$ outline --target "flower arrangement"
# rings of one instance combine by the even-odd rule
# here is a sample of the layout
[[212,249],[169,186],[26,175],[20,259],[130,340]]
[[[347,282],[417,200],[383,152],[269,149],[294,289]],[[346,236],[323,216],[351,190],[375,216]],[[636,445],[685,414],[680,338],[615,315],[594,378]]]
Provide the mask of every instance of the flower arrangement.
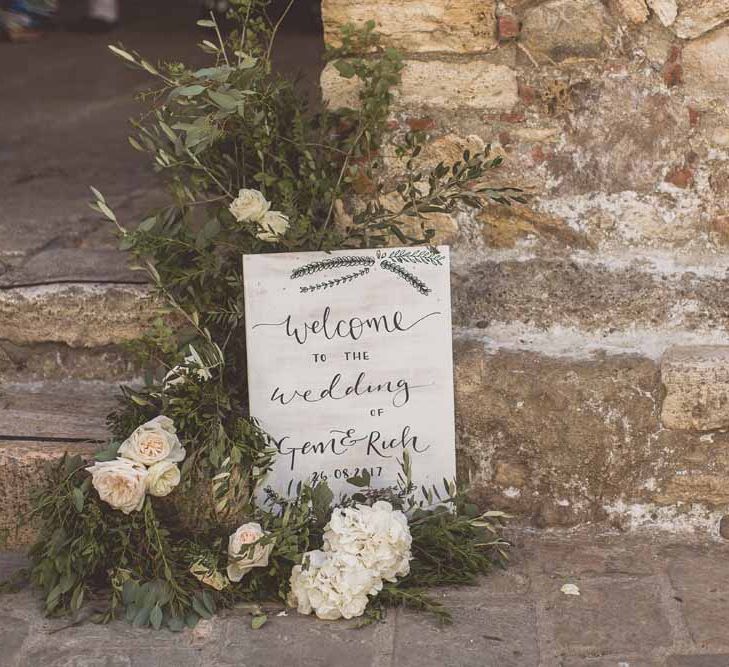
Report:
[[303,614],[316,613],[317,617],[328,620],[361,616],[365,612],[369,596],[375,596],[382,590],[383,580],[395,583],[398,577],[409,575],[409,563],[412,557],[410,548],[412,541],[405,514],[385,501],[377,501],[372,505],[363,505],[347,508],[335,508],[325,529],[323,550],[312,550],[303,555],[302,564],[294,567],[291,574],[289,602]]
[[[118,45],[110,48],[124,61],[151,74],[157,86],[142,96],[152,110],[136,123],[131,145],[150,156],[169,188],[170,203],[135,225],[121,221],[96,189],[94,207],[117,227],[121,247],[132,255],[167,305],[167,312],[132,349],[146,369],[144,386],[123,387],[118,407],[108,418],[112,439],[92,464],[70,455],[50,468],[47,483],[38,492],[33,513],[41,528],[32,552],[32,579],[43,591],[48,614],[76,613],[92,598],[97,622],[123,617],[135,626],[183,630],[223,608],[245,602],[252,605],[254,628],[265,623],[264,605],[274,601],[323,618],[380,618],[388,606],[405,605],[448,619],[448,612],[426,592],[432,586],[470,583],[506,558],[501,512],[481,512],[453,482],[445,479],[441,488],[415,490],[406,454],[397,486],[373,489],[367,471],[348,480],[353,492],[336,501],[326,483],[300,484],[285,498],[269,490],[265,502],[257,502],[255,491],[271,465],[274,449],[247,410],[241,254],[428,244],[434,238],[428,215],[521,200],[519,189],[490,186],[488,177],[501,158],[466,152],[459,162],[425,167],[417,159],[428,136],[415,132],[387,132],[392,95],[403,64],[396,50],[381,47],[372,23],[343,29],[341,47],[327,51],[342,75],[361,79],[360,108],[311,113],[294,85],[273,72],[269,55],[281,22],[266,15],[267,0],[232,0],[230,18],[239,23],[225,39],[213,20],[199,22],[212,36],[200,45],[212,58],[211,66],[195,70],[177,62],[157,66]],[[437,262],[430,250],[422,247],[392,259],[396,267],[408,262]]]

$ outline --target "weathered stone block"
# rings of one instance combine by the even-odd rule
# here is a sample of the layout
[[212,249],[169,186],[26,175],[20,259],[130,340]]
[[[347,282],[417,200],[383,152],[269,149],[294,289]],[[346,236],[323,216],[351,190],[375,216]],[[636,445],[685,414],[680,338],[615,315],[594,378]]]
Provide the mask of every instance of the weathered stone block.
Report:
[[669,26],[675,21],[678,11],[677,0],[647,0],[648,5],[653,11],[664,26]]
[[615,4],[622,15],[630,22],[634,24],[640,24],[645,22],[649,15],[649,11],[645,3],[645,0],[615,0]]
[[[466,150],[472,155],[485,152],[486,146],[485,142],[477,135],[460,136],[454,133],[449,133],[423,143],[421,152],[412,160],[415,168],[424,171],[435,168],[440,162],[451,164],[463,160],[463,155]],[[404,174],[406,162],[392,155],[385,155],[383,159],[383,164],[389,175]],[[495,157],[493,150],[490,157]]]
[[[449,245],[453,243],[459,231],[458,224],[454,217],[445,213],[426,213],[422,217],[410,216],[401,216],[397,220],[405,234],[419,238],[423,235],[425,229],[432,229],[436,232],[431,243],[437,245],[445,244]],[[391,211],[398,211],[403,205],[403,201],[398,193],[389,193],[382,197],[382,204]],[[396,238],[392,238],[392,245],[399,245],[403,244]]]
[[[402,80],[396,94],[395,106],[401,108],[431,108],[452,109],[465,108],[509,111],[518,103],[516,73],[510,67],[488,63],[477,58],[466,62],[452,62],[437,60],[422,61],[408,60],[402,74]],[[332,108],[350,107],[355,109],[359,104],[358,94],[360,87],[358,78],[344,79],[332,65],[328,64],[321,74],[321,84],[324,100]]]
[[525,206],[515,206],[493,205],[484,208],[476,217],[482,225],[482,235],[485,242],[491,247],[514,247],[518,240],[528,237],[539,238],[570,247],[590,247],[590,242],[582,235],[577,233],[562,220],[530,209]]
[[538,62],[544,64],[564,61],[570,59],[594,58],[599,56],[605,46],[604,39],[609,30],[607,13],[602,3],[597,0],[553,0],[529,9],[525,12],[522,27],[521,42]]
[[687,93],[696,99],[702,101],[708,101],[714,99],[726,100],[729,95],[729,26],[714,31],[698,39],[691,41],[684,47],[682,55],[683,79]]
[[[458,604],[458,600],[449,601],[448,605],[452,610],[454,622],[452,626],[439,627],[423,615],[410,612],[401,613],[397,621],[397,640],[392,663],[404,667],[441,667],[445,665],[457,665],[461,667],[482,667],[486,665],[498,665],[502,667],[520,667],[539,664],[539,652],[536,639],[536,614],[532,605],[521,602],[509,604],[499,603],[498,608],[490,605],[486,596],[478,600],[468,600],[466,604]],[[493,637],[498,637],[501,641],[494,641]]]
[[692,39],[697,37],[719,25],[725,21],[729,20],[729,3],[725,0],[682,0],[680,6],[677,18],[672,28],[679,37]]
[[725,476],[705,474],[683,474],[667,481],[661,493],[657,496],[656,500],[663,504],[690,503],[699,503],[710,506],[723,506],[729,503],[729,476]]
[[[729,636],[726,631],[726,619],[729,614],[729,598],[726,594],[725,582],[729,576],[729,563],[726,546],[718,552],[687,545],[682,548],[676,548],[668,551],[668,573],[672,586],[681,600],[681,611],[693,642],[707,652],[727,653],[729,648]],[[715,667],[729,665],[729,660],[709,660],[707,655],[704,662],[698,661],[698,655],[696,661],[685,660],[668,663],[673,667]]]
[[408,52],[455,52],[470,53],[487,51],[495,45],[495,0],[387,0],[378,2],[355,0],[323,0],[322,7],[325,40],[328,44],[340,45],[340,28],[347,23],[359,25],[371,20],[375,21],[377,31],[382,37],[384,43]]
[[54,343],[39,343],[22,346],[0,340],[0,382],[21,382],[51,380],[101,380],[119,382],[140,376],[140,368],[120,346],[108,346],[89,348],[72,348],[66,345]]
[[[548,357],[526,352],[500,352],[488,355],[480,341],[457,340],[455,348],[455,374],[459,467],[462,479],[470,481],[475,497],[486,506],[499,506],[544,525],[567,525],[604,518],[603,506],[619,499],[641,497],[644,480],[654,476],[665,464],[662,444],[652,437],[658,426],[657,397],[659,388],[657,364],[641,357],[611,357],[587,360]],[[523,487],[516,486],[524,478]]]
[[[634,652],[644,655],[671,646],[672,640],[668,618],[662,604],[660,587],[657,580],[616,579],[607,581],[590,579],[580,580],[580,596],[566,596],[559,592],[560,581],[554,581],[556,591],[553,595],[551,607],[554,616],[555,636],[559,648],[565,652],[578,651],[598,655]],[[576,627],[580,628],[579,633],[574,632]]]
[[689,347],[679,346],[671,349],[665,353],[661,366],[661,377],[666,393],[662,408],[661,417],[663,423],[667,428],[682,429],[710,430],[729,426],[729,346],[707,346]]
[[90,347],[117,344],[140,337],[154,319],[160,315],[161,305],[147,287],[127,285],[63,284],[39,287],[14,288],[0,291],[0,338],[19,345],[46,342],[62,342],[74,347]]
[[3,506],[0,515],[0,542],[6,548],[30,543],[35,537],[37,526],[27,520],[27,514],[31,509],[31,498],[33,491],[45,482],[47,464],[58,459],[66,452],[91,457],[96,449],[96,445],[45,442],[47,443],[17,441],[7,442],[0,441],[0,494],[3,498]]
[[[637,327],[658,332],[673,328],[709,332],[729,326],[729,299],[723,278],[688,275],[662,276],[633,267],[611,269],[600,265],[576,263],[568,259],[537,259],[471,262],[466,272],[456,271],[453,277],[453,320],[456,326],[475,327],[481,321],[500,323],[520,322],[543,329],[555,326],[590,331],[628,331]],[[537,226],[533,229],[567,246],[580,238],[570,237],[567,231],[555,223],[551,226]],[[498,218],[493,218],[488,208],[482,217],[493,222]],[[506,232],[496,239],[508,240]],[[507,217],[502,224],[517,220]],[[493,235],[494,227],[485,229]],[[715,341],[725,337],[720,332]]]
[[515,17],[511,15],[503,15],[498,17],[497,21],[498,31],[498,37],[500,41],[504,41],[518,37],[521,28],[519,20]]

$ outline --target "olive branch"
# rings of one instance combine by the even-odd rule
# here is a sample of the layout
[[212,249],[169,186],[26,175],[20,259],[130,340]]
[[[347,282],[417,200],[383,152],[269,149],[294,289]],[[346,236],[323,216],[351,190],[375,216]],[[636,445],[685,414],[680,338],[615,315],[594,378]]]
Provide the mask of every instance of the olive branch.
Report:
[[387,256],[388,259],[400,263],[408,262],[409,263],[417,263],[442,266],[444,258],[444,255],[433,249],[410,250],[406,249],[399,249],[391,252]]
[[365,267],[359,271],[351,273],[341,277],[332,279],[311,285],[300,287],[300,291],[303,293],[327,289],[350,282],[369,273],[370,269],[369,267]]
[[[308,293],[328,289],[348,283],[369,273],[371,268],[377,263],[374,257],[348,256],[333,257],[311,262],[292,270],[290,277],[292,280],[324,271],[348,267],[363,266],[359,271],[352,272],[343,276],[300,287],[300,293]],[[377,255],[380,267],[394,274],[405,281],[423,295],[427,295],[432,291],[427,284],[410,271],[400,265],[405,263],[422,264],[433,266],[443,266],[444,256],[435,249],[425,249],[415,250],[399,249],[387,253],[379,251]]]
[[363,265],[367,267],[374,265],[375,259],[371,257],[343,256],[341,257],[333,257],[322,260],[309,263],[292,271],[291,275],[291,279],[295,279],[307,275],[327,270],[346,267],[361,266]]
[[380,263],[381,267],[393,273],[404,280],[422,294],[427,296],[432,290],[421,280],[416,276],[398,264],[396,264],[387,259],[383,259]]

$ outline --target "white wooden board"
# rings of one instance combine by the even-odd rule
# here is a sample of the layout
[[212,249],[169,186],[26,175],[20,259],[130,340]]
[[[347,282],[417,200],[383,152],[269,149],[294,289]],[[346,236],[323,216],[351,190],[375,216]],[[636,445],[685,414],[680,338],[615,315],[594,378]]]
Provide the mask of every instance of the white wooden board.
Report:
[[336,494],[356,490],[344,480],[367,469],[375,487],[395,485],[404,449],[410,453],[415,484],[428,486],[455,478],[455,447],[449,255],[447,246],[436,253],[422,248],[254,255],[244,256],[245,303],[250,410],[279,448],[274,467],[262,484],[286,495],[292,482],[325,480]]

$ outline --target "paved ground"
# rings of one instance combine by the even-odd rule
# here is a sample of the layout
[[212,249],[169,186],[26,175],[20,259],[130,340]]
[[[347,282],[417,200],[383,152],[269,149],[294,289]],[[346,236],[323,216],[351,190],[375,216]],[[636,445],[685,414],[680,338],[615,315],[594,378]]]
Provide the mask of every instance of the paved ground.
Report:
[[[129,118],[142,112],[134,96],[151,85],[150,77],[127,68],[107,50],[107,44],[120,42],[152,59],[181,60],[197,66],[209,61],[196,45],[205,35],[194,25],[199,11],[199,0],[122,0],[122,27],[109,35],[89,36],[60,31],[32,44],[0,44],[0,203],[0,287],[79,279],[74,273],[82,265],[88,268],[84,281],[120,280],[125,259],[107,254],[116,245],[110,225],[88,208],[90,184],[102,190],[128,223],[138,218],[159,200],[158,183],[146,159],[128,145]],[[274,54],[280,70],[303,76],[303,87],[314,98],[318,97],[317,85],[323,42],[314,25],[297,14],[286,26]],[[84,6],[82,0],[63,0],[64,16],[76,13]]]
[[[250,619],[243,611],[227,613],[180,635],[134,629],[121,622],[108,627],[89,625],[68,628],[63,621],[42,619],[36,596],[29,590],[0,597],[0,664],[7,667],[57,667],[246,666],[289,666],[456,667],[729,667],[729,545],[618,536],[565,536],[520,534],[513,537],[515,545],[512,567],[485,579],[482,586],[441,592],[454,613],[455,625],[442,628],[425,616],[403,612],[391,613],[385,622],[357,631],[350,622],[322,622],[290,612],[286,617],[274,617],[259,631],[250,630]],[[6,554],[0,562],[6,574],[23,562],[14,554]],[[578,597],[559,592],[564,583],[574,583],[582,594]]]

